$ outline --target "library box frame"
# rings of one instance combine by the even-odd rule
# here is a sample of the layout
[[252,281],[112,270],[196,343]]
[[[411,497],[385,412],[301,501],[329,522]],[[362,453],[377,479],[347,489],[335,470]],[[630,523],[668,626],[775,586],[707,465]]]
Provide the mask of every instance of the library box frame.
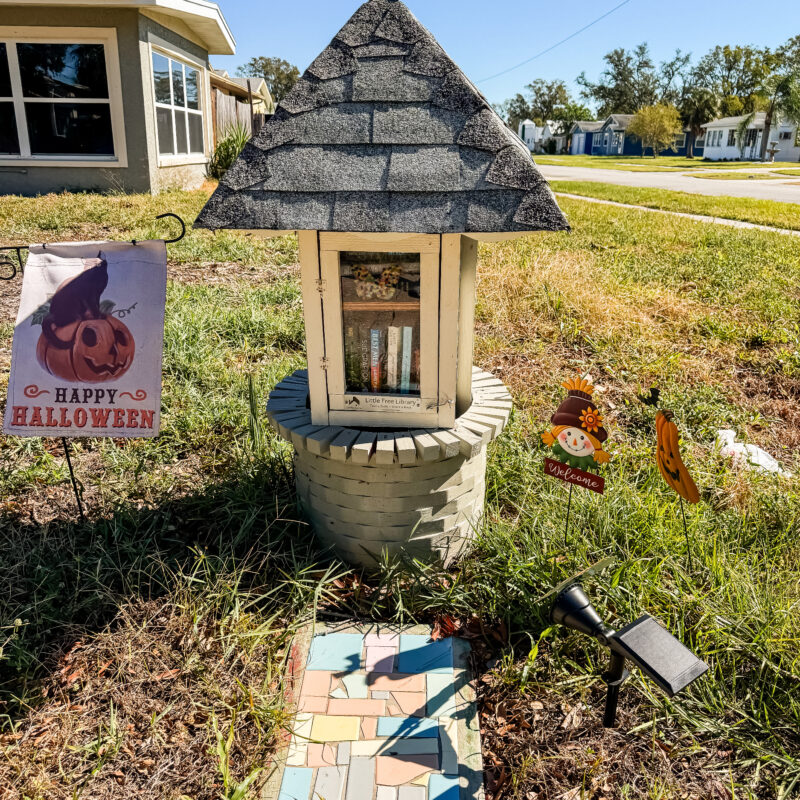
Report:
[[[477,241],[460,234],[341,233],[317,231],[299,231],[299,239],[303,297],[309,361],[309,391],[312,425],[395,429],[450,428],[472,401],[471,392]],[[377,393],[347,391],[344,338],[344,315],[340,274],[341,254],[347,252],[417,254],[420,262],[419,341],[419,392],[414,394],[385,392]]]

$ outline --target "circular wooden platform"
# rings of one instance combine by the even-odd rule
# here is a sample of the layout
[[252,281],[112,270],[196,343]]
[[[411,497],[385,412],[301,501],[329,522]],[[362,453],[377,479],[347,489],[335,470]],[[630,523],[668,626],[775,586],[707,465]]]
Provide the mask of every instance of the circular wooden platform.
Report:
[[391,556],[402,552],[413,557],[453,562],[473,538],[482,515],[485,496],[486,446],[501,433],[513,409],[511,396],[502,382],[476,367],[473,372],[473,403],[452,429],[378,432],[338,426],[320,427],[311,425],[306,370],[297,371],[276,386],[268,400],[267,413],[273,428],[294,445],[296,485],[301,504],[318,536],[347,562],[373,567],[384,551]]

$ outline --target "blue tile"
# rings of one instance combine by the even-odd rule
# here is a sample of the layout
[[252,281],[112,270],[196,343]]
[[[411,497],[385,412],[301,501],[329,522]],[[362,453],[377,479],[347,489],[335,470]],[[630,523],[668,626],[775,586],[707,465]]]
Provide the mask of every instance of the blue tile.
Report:
[[459,800],[460,795],[459,780],[457,777],[450,777],[438,774],[432,774],[429,781],[428,800]]
[[286,767],[283,777],[278,800],[308,800],[311,789],[312,778],[314,770],[312,768],[298,767]]
[[439,723],[436,719],[393,717],[382,717],[378,719],[377,732],[377,737],[414,738],[438,738]]
[[430,672],[442,673],[452,671],[454,667],[452,638],[434,641],[423,635],[400,635],[400,641],[397,671],[404,674]]
[[319,670],[339,672],[353,672],[359,669],[361,665],[361,655],[364,642],[362,634],[329,634],[315,636],[312,641],[307,664],[307,670]]

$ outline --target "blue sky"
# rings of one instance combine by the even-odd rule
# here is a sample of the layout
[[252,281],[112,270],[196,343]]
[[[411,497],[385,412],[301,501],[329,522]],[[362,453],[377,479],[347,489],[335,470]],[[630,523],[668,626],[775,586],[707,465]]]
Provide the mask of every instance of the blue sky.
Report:
[[[633,0],[591,28],[550,53],[517,70],[493,80],[482,80],[522,61],[565,38],[618,4],[618,0],[405,0],[407,4],[491,102],[499,102],[514,94],[536,77],[565,79],[574,89],[574,79],[582,70],[595,79],[602,69],[602,55],[616,47],[630,47],[647,40],[657,61],[668,58],[677,46],[698,57],[717,44],[749,44],[774,47],[800,31],[800,1],[776,0],[756,6],[749,0],[673,0],[667,3],[650,0]],[[303,72],[358,6],[358,0],[218,0],[237,40],[237,56],[211,58],[214,66],[232,71],[255,55],[278,56],[295,63]]]

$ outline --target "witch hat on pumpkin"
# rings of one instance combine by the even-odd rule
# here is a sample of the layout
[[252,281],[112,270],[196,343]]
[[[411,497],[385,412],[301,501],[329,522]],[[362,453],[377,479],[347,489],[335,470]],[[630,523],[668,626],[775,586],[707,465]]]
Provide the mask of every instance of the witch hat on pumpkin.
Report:
[[603,444],[608,440],[608,434],[603,425],[603,418],[593,402],[592,396],[594,388],[587,379],[575,378],[565,382],[561,385],[568,390],[568,395],[551,418],[553,428],[542,435],[543,442],[552,448],[555,459],[571,466],[584,469],[593,465],[607,463],[611,458],[603,449]]

